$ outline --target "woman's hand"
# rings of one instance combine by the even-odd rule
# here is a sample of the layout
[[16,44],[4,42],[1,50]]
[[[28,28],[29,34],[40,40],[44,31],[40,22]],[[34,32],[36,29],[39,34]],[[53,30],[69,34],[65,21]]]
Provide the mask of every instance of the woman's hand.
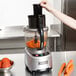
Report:
[[47,0],[42,0],[40,4],[42,7],[51,12],[51,9],[52,7]]

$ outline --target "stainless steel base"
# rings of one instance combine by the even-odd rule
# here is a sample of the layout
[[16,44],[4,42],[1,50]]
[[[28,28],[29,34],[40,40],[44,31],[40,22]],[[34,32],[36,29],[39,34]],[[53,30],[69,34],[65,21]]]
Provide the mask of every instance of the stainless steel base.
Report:
[[39,57],[34,56],[27,51],[29,50],[26,50],[25,57],[26,60],[25,61],[26,66],[27,66],[30,71],[39,71],[37,70],[41,71],[45,71],[47,69],[52,68],[52,60],[51,53],[47,55],[43,56],[39,56]]

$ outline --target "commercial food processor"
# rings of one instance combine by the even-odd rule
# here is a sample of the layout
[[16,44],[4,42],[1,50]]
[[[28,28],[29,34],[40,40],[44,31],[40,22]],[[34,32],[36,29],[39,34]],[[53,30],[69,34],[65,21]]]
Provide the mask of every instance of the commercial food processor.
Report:
[[33,72],[38,71],[42,71],[40,72],[46,71],[47,71],[47,70],[52,68],[52,60],[51,53],[47,48],[48,45],[47,44],[48,31],[48,27],[46,27],[45,19],[45,15],[42,14],[42,7],[38,4],[33,4],[34,14],[35,15],[29,15],[28,17],[28,21],[29,25],[24,28],[25,38],[25,58],[26,56],[25,60],[26,58],[25,63],[26,67],[30,70],[29,71]]

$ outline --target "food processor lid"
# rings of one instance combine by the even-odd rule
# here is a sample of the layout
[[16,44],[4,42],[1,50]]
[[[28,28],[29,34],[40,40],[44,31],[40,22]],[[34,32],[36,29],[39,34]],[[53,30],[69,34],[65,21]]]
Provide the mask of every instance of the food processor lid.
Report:
[[45,17],[44,13],[43,15],[29,15],[28,18],[29,28],[34,29],[38,29],[39,27],[39,26],[43,28],[47,27],[46,26]]

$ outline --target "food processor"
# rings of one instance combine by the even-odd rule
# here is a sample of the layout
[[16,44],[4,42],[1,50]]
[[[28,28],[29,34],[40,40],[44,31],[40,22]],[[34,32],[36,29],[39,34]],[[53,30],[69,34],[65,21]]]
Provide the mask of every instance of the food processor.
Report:
[[44,72],[42,71],[47,71],[47,70],[52,68],[52,59],[50,50],[47,49],[47,45],[48,47],[47,43],[48,31],[48,27],[46,27],[45,19],[45,15],[42,14],[42,7],[38,4],[33,4],[33,10],[34,8],[33,12],[34,10],[34,15],[29,15],[28,17],[28,21],[29,25],[24,28],[25,38],[25,64],[27,69],[32,72],[39,71]]

